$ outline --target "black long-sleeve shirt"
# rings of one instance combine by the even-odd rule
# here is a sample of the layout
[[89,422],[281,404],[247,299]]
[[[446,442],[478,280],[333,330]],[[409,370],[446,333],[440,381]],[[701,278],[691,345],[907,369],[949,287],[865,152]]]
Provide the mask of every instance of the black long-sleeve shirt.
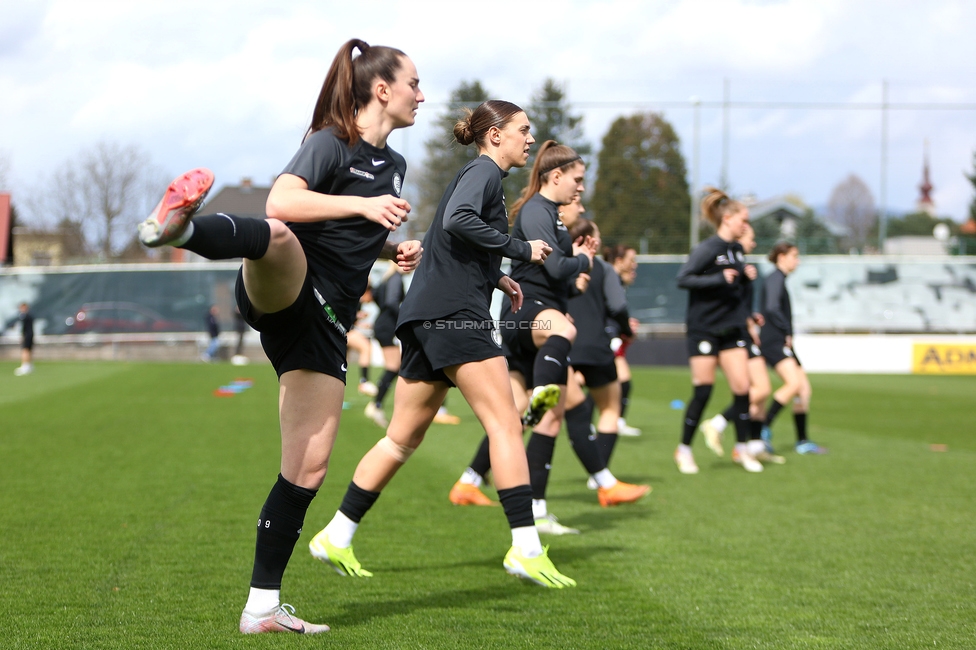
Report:
[[619,278],[611,265],[600,258],[595,258],[589,284],[584,293],[570,298],[568,309],[577,330],[577,335],[570,354],[573,364],[600,365],[613,363],[614,353],[610,347],[612,332],[608,331],[607,320],[611,319],[614,324],[613,332],[622,332],[628,336],[632,335],[629,323],[629,316],[626,296]]
[[537,300],[548,306],[556,308],[565,313],[568,308],[568,299],[572,295],[575,278],[579,273],[588,271],[590,264],[589,258],[583,254],[572,256],[572,241],[567,228],[558,217],[559,205],[537,193],[523,205],[516,219],[512,232],[513,237],[526,241],[542,240],[549,244],[553,249],[543,265],[513,261],[511,275],[512,279],[518,282],[526,299]]
[[[707,332],[719,332],[734,327],[745,327],[745,319],[741,305],[743,300],[742,287],[744,279],[745,255],[739,242],[728,242],[714,235],[699,244],[691,253],[688,260],[682,267],[677,276],[677,287],[689,290],[689,296],[686,321],[688,331]],[[727,282],[724,275],[724,269],[733,269],[739,272],[731,284]]]
[[531,259],[531,245],[508,234],[508,220],[502,183],[505,174],[491,158],[483,155],[465,165],[445,191],[423,243],[424,255],[400,308],[398,326],[407,322],[445,317],[463,310],[471,311],[485,320],[491,319],[489,309],[492,292],[504,275],[500,269],[502,257],[527,262]]
[[790,297],[785,285],[786,275],[778,269],[774,269],[764,280],[761,295],[761,306],[765,324],[762,329],[765,338],[771,336],[781,338],[793,335],[792,313]]

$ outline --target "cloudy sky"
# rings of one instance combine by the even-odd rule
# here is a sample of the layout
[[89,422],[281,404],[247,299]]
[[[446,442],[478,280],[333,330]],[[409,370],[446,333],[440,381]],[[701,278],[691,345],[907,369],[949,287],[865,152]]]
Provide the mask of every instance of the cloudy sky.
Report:
[[[417,64],[426,98],[415,127],[394,134],[389,144],[406,155],[414,173],[423,162],[424,142],[450,93],[461,81],[479,80],[495,96],[523,104],[547,76],[565,84],[570,102],[584,115],[587,137],[596,147],[614,118],[640,110],[660,110],[677,129],[690,168],[694,141],[692,97],[701,98],[700,182],[719,182],[721,167],[723,82],[728,80],[732,101],[752,103],[730,108],[728,170],[732,192],[765,198],[793,192],[815,207],[827,205],[832,188],[852,172],[862,177],[880,202],[881,164],[881,113],[865,106],[881,102],[883,79],[896,106],[889,114],[887,203],[892,210],[911,211],[917,198],[925,141],[928,145],[938,212],[963,220],[974,192],[963,174],[972,171],[976,139],[976,3],[959,0],[783,0],[669,0],[434,2],[334,2],[295,0],[284,2],[142,0],[138,2],[0,0],[0,167],[15,198],[42,191],[54,169],[80,151],[103,140],[140,146],[170,175],[201,164],[215,170],[219,184],[235,184],[245,175],[264,185],[286,164],[299,143],[326,70],[339,45],[352,36],[403,49]],[[810,107],[823,102],[839,108]]]

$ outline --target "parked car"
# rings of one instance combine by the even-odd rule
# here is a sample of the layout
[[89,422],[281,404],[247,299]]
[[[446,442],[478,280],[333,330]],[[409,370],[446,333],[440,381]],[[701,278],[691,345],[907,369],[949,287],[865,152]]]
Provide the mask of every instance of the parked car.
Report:
[[182,322],[167,319],[150,309],[138,304],[123,302],[101,302],[83,304],[76,313],[65,320],[65,334],[106,333],[142,333],[192,331],[192,329]]

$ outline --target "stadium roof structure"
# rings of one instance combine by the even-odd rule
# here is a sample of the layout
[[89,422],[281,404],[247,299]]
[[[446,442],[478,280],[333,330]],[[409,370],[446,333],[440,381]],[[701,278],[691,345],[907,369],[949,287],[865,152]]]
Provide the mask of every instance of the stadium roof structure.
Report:
[[271,187],[267,187],[254,185],[252,179],[244,176],[238,186],[225,185],[213,196],[207,201],[201,209],[201,213],[224,213],[249,218],[266,219],[266,203]]

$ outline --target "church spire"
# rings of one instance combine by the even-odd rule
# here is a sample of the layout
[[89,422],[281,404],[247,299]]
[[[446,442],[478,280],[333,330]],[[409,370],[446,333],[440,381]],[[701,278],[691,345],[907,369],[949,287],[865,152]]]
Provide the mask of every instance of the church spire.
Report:
[[928,139],[924,140],[923,165],[923,175],[922,182],[919,186],[920,195],[916,207],[918,212],[922,212],[935,217],[935,205],[931,195],[934,188],[930,180],[929,157],[929,152]]

